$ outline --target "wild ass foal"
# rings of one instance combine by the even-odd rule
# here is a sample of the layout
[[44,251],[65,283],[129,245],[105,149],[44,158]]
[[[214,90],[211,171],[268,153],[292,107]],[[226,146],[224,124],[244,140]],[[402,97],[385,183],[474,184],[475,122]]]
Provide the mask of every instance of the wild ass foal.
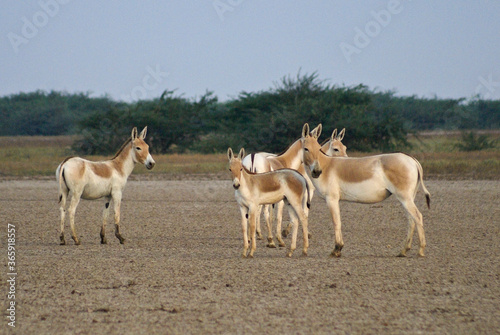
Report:
[[331,214],[335,231],[335,247],[331,256],[340,257],[342,248],[344,244],[341,231],[341,224],[339,208],[339,200],[351,201],[361,203],[377,203],[394,194],[406,210],[409,224],[407,237],[399,256],[406,256],[406,252],[410,249],[416,223],[420,244],[419,255],[423,257],[426,244],[422,215],[414,203],[414,199],[419,186],[421,185],[426,197],[428,207],[430,207],[430,195],[423,182],[423,171],[419,162],[411,156],[401,153],[384,154],[359,158],[351,158],[329,157],[322,152],[316,136],[311,136],[309,132],[309,126],[306,122],[303,128],[301,141],[304,151],[303,155],[306,170],[318,192],[325,198]]
[[149,147],[144,140],[147,132],[146,126],[137,137],[137,128],[133,127],[131,136],[111,160],[97,162],[89,161],[79,157],[70,157],[64,160],[57,168],[56,177],[59,183],[59,196],[61,219],[60,245],[66,244],[64,236],[64,228],[66,212],[66,202],[69,195],[70,203],[68,209],[72,237],[76,245],[81,244],[76,234],[74,220],[75,212],[81,198],[91,200],[106,198],[105,208],[103,212],[103,218],[100,236],[102,244],[106,244],[105,229],[106,223],[109,213],[109,205],[112,198],[114,206],[115,235],[122,245],[125,240],[120,233],[119,227],[122,192],[129,176],[132,172],[136,163],[144,164],[147,169],[153,169],[155,162],[149,152]]
[[254,174],[247,170],[242,164],[242,160],[244,156],[244,149],[242,148],[236,158],[231,148],[228,148],[229,169],[232,175],[235,192],[235,197],[240,207],[244,245],[242,257],[247,257],[247,252],[249,247],[249,243],[247,231],[247,226],[249,226],[251,242],[249,257],[253,257],[254,252],[256,248],[256,216],[259,211],[259,206],[267,204],[272,204],[284,200],[288,203],[289,213],[293,223],[292,243],[286,256],[291,257],[293,252],[296,248],[296,243],[298,228],[298,219],[302,225],[304,238],[303,254],[307,255],[308,244],[307,219],[306,209],[309,205],[308,187],[306,181],[303,176],[295,170],[285,169],[259,174]]

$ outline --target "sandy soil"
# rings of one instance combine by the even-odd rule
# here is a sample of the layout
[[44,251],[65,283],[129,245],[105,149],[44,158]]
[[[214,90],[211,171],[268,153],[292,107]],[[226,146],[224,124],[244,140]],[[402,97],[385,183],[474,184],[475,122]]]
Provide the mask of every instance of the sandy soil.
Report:
[[13,333],[7,322],[7,224],[16,226],[16,333],[23,334],[220,334],[280,333],[339,334],[489,334],[500,333],[500,181],[425,181],[432,195],[431,210],[426,209],[422,192],[417,195],[417,205],[423,213],[428,245],[425,258],[417,257],[417,237],[407,259],[395,257],[403,243],[407,228],[404,213],[398,202],[392,198],[375,205],[341,203],[345,246],[340,260],[329,257],[333,244],[333,228],[323,200],[315,196],[310,217],[310,228],[313,235],[308,257],[300,257],[301,240],[299,231],[298,249],[292,259],[285,258],[285,249],[265,248],[265,240],[259,241],[254,259],[241,259],[242,242],[238,210],[230,180],[148,180],[139,176],[127,184],[122,207],[122,234],[128,240],[121,246],[113,234],[113,224],[108,225],[108,245],[100,245],[99,234],[103,201],[81,202],[77,212],[77,229],[83,245],[74,246],[66,226],[67,246],[59,246],[59,217],[56,182],[43,180],[0,181],[0,239],[2,247],[2,315],[1,334]]

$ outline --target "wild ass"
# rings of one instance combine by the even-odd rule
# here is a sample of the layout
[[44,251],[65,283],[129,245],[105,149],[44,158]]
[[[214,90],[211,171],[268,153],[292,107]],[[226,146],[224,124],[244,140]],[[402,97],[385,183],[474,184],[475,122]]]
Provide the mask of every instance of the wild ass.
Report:
[[[297,170],[304,176],[308,184],[310,191],[310,196],[309,201],[311,201],[314,191],[314,187],[305,172],[302,162],[302,149],[300,139],[293,143],[281,154],[277,155],[266,153],[260,153],[248,155],[243,159],[243,165],[249,170],[254,173],[262,173],[276,170],[286,168]],[[345,127],[337,136],[337,129],[334,130],[331,137],[323,146],[324,150],[328,151],[332,156],[347,156],[345,145],[341,142],[345,133]],[[283,201],[277,204],[277,215],[276,237],[281,248],[286,245],[280,236],[287,237],[291,228],[291,223],[281,232],[283,205]],[[270,205],[264,205],[264,215],[268,231],[268,247],[275,248],[276,246],[273,240],[272,229],[272,221],[273,217],[270,213]],[[262,239],[260,224],[260,213],[261,207],[257,215],[257,236]],[[321,133],[317,126],[311,133],[319,137]]]
[[303,250],[303,254],[307,256],[308,242],[308,224],[306,210],[309,206],[308,186],[306,181],[303,176],[295,170],[285,169],[264,173],[256,174],[249,172],[242,164],[242,160],[246,151],[242,148],[239,152],[238,156],[234,156],[232,149],[228,148],[227,154],[229,162],[229,169],[232,175],[235,197],[240,207],[244,246],[242,256],[247,258],[247,253],[249,247],[249,243],[247,231],[247,226],[249,226],[251,243],[250,251],[248,256],[252,258],[256,248],[256,216],[261,205],[272,204],[285,200],[289,205],[289,213],[293,223],[292,243],[286,256],[291,257],[293,252],[296,248],[296,243],[298,228],[298,219],[302,225],[304,238]]
[[404,246],[399,255],[404,257],[411,247],[414,230],[416,224],[420,242],[419,256],[424,256],[424,251],[426,244],[422,215],[416,206],[414,200],[419,184],[421,185],[426,197],[428,207],[430,208],[430,195],[423,182],[423,171],[419,162],[411,156],[401,153],[384,154],[359,158],[351,158],[329,157],[322,152],[316,136],[309,134],[309,126],[307,122],[303,127],[301,140],[304,152],[303,157],[306,170],[318,192],[325,198],[332,217],[335,233],[335,247],[332,252],[332,256],[340,257],[342,248],[344,244],[341,231],[341,223],[339,207],[339,200],[363,203],[377,203],[394,194],[406,210],[409,224],[408,231]]
[[[331,136],[327,141],[322,144],[321,149],[327,155],[333,157],[347,157],[347,147],[341,142],[345,134],[345,128],[343,128],[338,135],[337,133],[337,129],[334,129]],[[306,179],[308,183],[311,190],[311,197],[310,201],[312,201],[313,194],[315,189],[313,184],[309,178],[306,172],[303,164],[301,164],[298,170]],[[284,230],[280,233],[285,239],[290,232],[291,224],[290,226],[290,222]],[[321,133],[321,127],[317,127],[311,131],[311,136],[315,136],[319,137]],[[278,214],[279,217],[283,214],[279,213]],[[311,234],[309,234],[309,238],[311,238]],[[280,213],[280,208],[277,209]]]
[[59,183],[59,196],[61,219],[60,228],[61,226],[60,245],[66,244],[64,236],[64,228],[66,212],[66,202],[69,195],[70,203],[68,209],[72,237],[76,245],[81,244],[76,234],[74,220],[76,208],[81,198],[88,200],[94,200],[102,198],[106,199],[100,236],[102,244],[106,244],[105,229],[106,223],[109,213],[109,201],[113,199],[114,211],[115,235],[122,245],[125,240],[120,233],[119,227],[122,192],[129,176],[132,172],[136,163],[144,164],[147,169],[153,169],[155,162],[149,152],[149,147],[144,140],[147,132],[146,126],[137,137],[137,128],[134,127],[130,137],[111,160],[95,162],[78,157],[68,157],[58,167],[56,171],[56,177]]

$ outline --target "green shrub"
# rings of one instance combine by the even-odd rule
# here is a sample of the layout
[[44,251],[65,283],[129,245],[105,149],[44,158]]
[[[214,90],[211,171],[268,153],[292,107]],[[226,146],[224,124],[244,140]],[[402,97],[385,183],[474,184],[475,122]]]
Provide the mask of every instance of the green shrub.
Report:
[[461,141],[456,144],[456,148],[462,151],[477,151],[495,148],[496,145],[495,140],[490,140],[488,136],[483,134],[478,134],[472,131],[468,132],[463,132],[461,137]]

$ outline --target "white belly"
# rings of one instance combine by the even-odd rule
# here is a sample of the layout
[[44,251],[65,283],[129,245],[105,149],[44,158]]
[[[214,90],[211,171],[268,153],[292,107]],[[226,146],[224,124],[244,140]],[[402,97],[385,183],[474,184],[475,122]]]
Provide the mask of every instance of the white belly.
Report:
[[87,183],[83,189],[82,198],[88,200],[93,200],[109,196],[111,195],[112,185],[108,180],[99,180],[103,178],[97,178],[92,181]]
[[340,200],[363,203],[376,203],[384,200],[392,194],[386,189],[384,185],[377,183],[372,180],[368,180],[363,182],[355,183],[342,183],[340,186]]

